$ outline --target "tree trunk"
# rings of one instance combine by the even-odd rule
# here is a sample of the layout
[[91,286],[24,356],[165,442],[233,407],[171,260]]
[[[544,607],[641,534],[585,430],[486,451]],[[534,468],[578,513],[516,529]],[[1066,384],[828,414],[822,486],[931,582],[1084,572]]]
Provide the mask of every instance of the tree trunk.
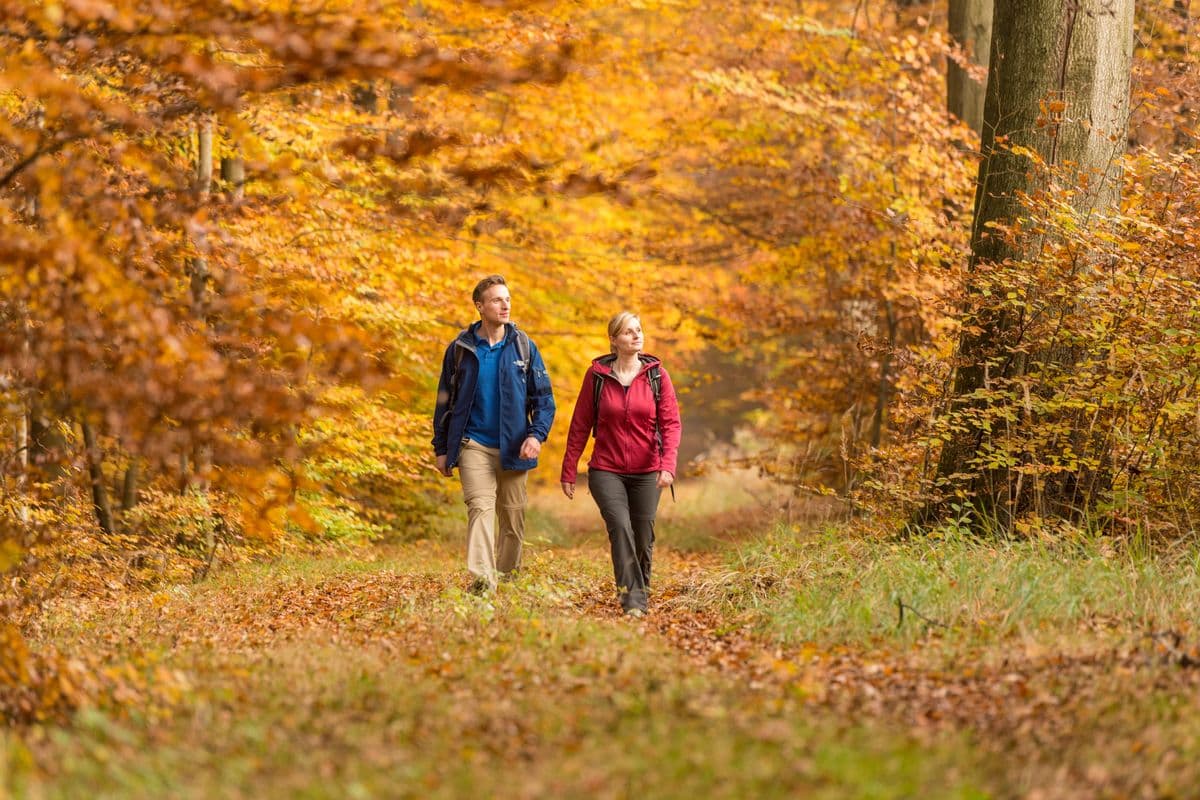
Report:
[[[1190,62],[1189,53],[1192,31],[1190,23],[1190,0],[1174,0],[1173,10],[1177,18],[1180,33],[1179,44],[1172,48],[1176,61],[1172,67],[1172,72],[1181,73],[1186,71]],[[1185,98],[1178,109],[1173,140],[1174,149],[1180,151],[1189,150],[1192,146],[1192,138],[1191,125],[1185,122],[1193,119],[1191,105],[1193,98]]]
[[[213,160],[212,156],[213,132],[211,120],[205,120],[199,127],[197,131],[198,152],[196,166],[196,190],[202,203],[208,197],[213,175]],[[205,291],[209,277],[207,261],[199,255],[190,263],[191,287],[193,309],[197,317],[204,317]]]
[[[972,240],[971,273],[984,263],[995,269],[1021,269],[1020,262],[1036,254],[1043,241],[1029,234],[1014,241],[994,234],[988,223],[1012,224],[1025,211],[1019,194],[1035,192],[1050,185],[1050,171],[1069,165],[1077,174],[1072,201],[1077,212],[1086,217],[1114,206],[1119,201],[1120,177],[1118,159],[1125,149],[1133,36],[1133,0],[1016,0],[996,6],[982,138],[983,156],[977,186]],[[960,411],[980,405],[969,397],[995,379],[1022,375],[1027,359],[1015,349],[1023,320],[1010,310],[982,308],[959,343],[951,409]],[[1011,507],[1014,482],[1006,472],[980,474],[972,463],[985,433],[976,425],[964,424],[941,449],[937,476],[949,486],[963,488],[964,476],[970,476],[969,488],[978,503],[1008,525],[1016,509]],[[1038,152],[1050,169],[1038,169],[1017,147]],[[1062,354],[1041,354],[1044,363]]]
[[895,346],[897,331],[897,321],[891,304],[885,297],[883,304],[887,326],[886,336],[885,340],[889,348],[883,352],[880,365],[880,373],[870,434],[870,444],[872,448],[877,448],[881,445],[888,402],[892,392],[892,383],[891,366],[893,357],[891,347]]
[[234,202],[240,202],[244,196],[245,168],[244,160],[239,157],[222,157],[220,171],[222,182],[226,185],[230,200]]
[[136,458],[131,458],[130,462],[125,471],[122,488],[121,505],[122,512],[126,512],[132,509],[138,503],[138,493],[139,473],[138,464]]
[[[67,442],[41,396],[34,390],[28,392],[27,414],[23,414],[22,428],[26,431],[23,440],[23,474],[32,474],[34,481],[53,483],[60,481],[66,474],[65,460]],[[40,226],[41,205],[36,191],[31,191],[27,199],[27,211],[32,224]],[[28,321],[23,310],[22,326],[24,333],[23,349],[27,356],[30,348]]]
[[18,517],[23,522],[29,522],[29,510],[26,499],[28,469],[29,465],[29,416],[22,400],[16,426],[15,435],[15,445],[17,449],[17,464],[18,474],[16,482],[19,506]]
[[[969,61],[986,69],[989,65],[993,15],[993,0],[949,0],[949,31],[952,41],[964,50]],[[960,65],[949,59],[947,65],[947,92],[948,110],[978,133],[982,133],[986,84],[974,79]]]
[[402,118],[406,118],[412,115],[413,107],[412,92],[409,87],[398,84],[392,83],[389,87],[387,98],[389,111]]
[[40,475],[40,479],[49,482],[56,482],[66,475],[65,459],[67,446],[66,440],[55,420],[48,415],[48,411],[41,399],[35,396],[32,400],[30,406],[29,439],[29,458],[32,469]]
[[111,535],[114,531],[113,517],[107,490],[103,480],[102,457],[94,430],[90,423],[86,422],[81,423],[91,485],[91,492],[98,523],[105,534]]
[[362,112],[374,114],[377,110],[377,93],[374,84],[369,82],[360,82],[354,84],[351,88],[351,95],[352,103],[356,109]]
[[[195,189],[200,205],[206,201],[211,189],[213,177],[213,125],[211,119],[207,118],[197,127],[197,152]],[[193,312],[198,319],[205,319],[207,315],[207,290],[210,277],[207,260],[201,256],[196,256],[189,265]],[[188,455],[180,454],[180,479],[181,493],[192,483]]]

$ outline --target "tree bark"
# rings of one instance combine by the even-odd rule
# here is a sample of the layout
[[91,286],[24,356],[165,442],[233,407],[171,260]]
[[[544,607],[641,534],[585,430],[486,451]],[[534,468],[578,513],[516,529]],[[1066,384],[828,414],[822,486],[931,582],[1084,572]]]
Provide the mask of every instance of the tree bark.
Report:
[[[984,263],[997,270],[1020,269],[1020,262],[1036,255],[1043,240],[1027,233],[1014,241],[993,233],[989,223],[1011,224],[1025,212],[1019,195],[1045,189],[1069,164],[1074,174],[1072,204],[1084,218],[1114,206],[1119,201],[1120,177],[1118,159],[1125,150],[1133,37],[1133,0],[1014,0],[996,6],[982,137],[983,156],[976,189],[970,273]],[[997,378],[1010,378],[1024,373],[1026,358],[1017,348],[1023,320],[1013,311],[984,306],[961,338],[957,354],[951,408],[960,411],[981,405],[970,396]],[[1011,475],[981,472],[972,463],[985,433],[978,425],[966,423],[942,448],[937,474],[947,486],[962,488],[966,475],[975,500],[1009,524],[1013,519]],[[1040,170],[1018,148],[1036,151],[1049,167]],[[968,279],[968,293],[977,289]]]
[[[197,158],[195,168],[195,189],[199,204],[206,203],[211,190],[213,178],[213,124],[211,118],[206,118],[197,127]],[[190,285],[192,297],[193,314],[202,321],[207,315],[207,293],[210,276],[207,260],[201,255],[192,259],[189,268],[191,279]],[[180,453],[180,480],[181,494],[191,484],[192,478],[187,453]],[[197,469],[202,471],[208,466],[196,463]]]
[[[207,198],[212,184],[213,170],[212,148],[213,144],[213,130],[211,120],[206,120],[198,126],[197,135],[198,149],[196,167],[196,190],[202,203]],[[190,266],[190,282],[194,313],[199,317],[203,317],[205,308],[205,291],[209,276],[207,261],[201,256],[192,259]]]
[[230,200],[234,202],[240,202],[244,196],[245,170],[244,160],[239,157],[234,156],[230,157],[222,157],[220,171],[222,182],[226,185]]
[[96,513],[98,524],[105,534],[111,535],[114,531],[113,516],[107,490],[103,479],[102,456],[98,444],[95,432],[91,424],[85,421],[81,425],[82,429],[89,472],[94,509]]
[[357,110],[366,113],[376,113],[377,109],[377,101],[378,95],[375,87],[373,83],[365,82],[360,82],[354,84],[351,88],[351,95],[352,103]]
[[27,522],[29,518],[29,510],[26,500],[28,470],[29,466],[29,416],[22,400],[16,426],[15,435],[15,445],[17,449],[17,464],[18,474],[16,482],[19,506],[18,516],[22,522]]
[[31,467],[45,482],[56,482],[66,475],[65,459],[67,446],[66,440],[54,419],[50,417],[44,403],[35,394],[30,405],[29,440],[29,454]]
[[[891,367],[893,358],[892,351],[889,349],[884,351],[881,358],[878,386],[870,433],[870,444],[872,448],[877,448],[881,445],[888,403],[892,392],[892,382]],[[887,327],[885,341],[892,347],[896,341],[897,325],[895,314],[890,302],[886,298],[882,301]]]
[[389,87],[387,98],[389,111],[398,116],[406,118],[412,115],[413,107],[412,92],[409,87],[398,84],[392,83]]
[[[949,31],[952,41],[963,49],[971,63],[986,69],[989,65],[993,16],[993,0],[949,0]],[[947,61],[947,92],[948,110],[978,133],[982,133],[986,87],[984,83],[972,78],[964,68],[951,60]]]
[[136,458],[131,458],[130,462],[125,471],[122,488],[121,507],[122,511],[126,512],[135,507],[138,501],[138,493],[139,473],[138,464]]

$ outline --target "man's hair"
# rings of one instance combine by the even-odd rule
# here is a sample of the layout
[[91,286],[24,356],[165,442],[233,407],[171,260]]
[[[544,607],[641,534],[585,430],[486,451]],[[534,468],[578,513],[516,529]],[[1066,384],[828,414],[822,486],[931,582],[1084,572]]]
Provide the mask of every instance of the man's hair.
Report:
[[484,293],[493,286],[498,285],[506,285],[506,279],[501,275],[497,274],[493,274],[482,279],[476,286],[472,295],[474,304],[482,302]]

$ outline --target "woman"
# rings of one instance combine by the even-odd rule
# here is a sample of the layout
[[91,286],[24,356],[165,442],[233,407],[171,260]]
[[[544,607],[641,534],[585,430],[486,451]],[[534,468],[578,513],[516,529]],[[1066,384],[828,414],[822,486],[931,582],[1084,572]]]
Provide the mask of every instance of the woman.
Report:
[[643,617],[647,609],[656,510],[662,489],[673,485],[681,428],[676,396],[669,376],[657,358],[643,353],[643,334],[639,316],[627,311],[614,316],[607,327],[612,353],[595,359],[586,372],[571,422],[561,474],[562,491],[569,499],[574,497],[578,461],[591,434],[596,438],[588,471],[588,486],[603,516],[610,541],[614,574],[621,605],[628,616]]

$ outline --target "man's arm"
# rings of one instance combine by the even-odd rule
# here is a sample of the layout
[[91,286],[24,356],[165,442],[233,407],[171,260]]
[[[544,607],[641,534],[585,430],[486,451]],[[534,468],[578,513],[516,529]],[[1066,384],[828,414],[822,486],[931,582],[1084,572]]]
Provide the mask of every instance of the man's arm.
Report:
[[526,443],[522,448],[522,458],[536,457],[536,451],[534,456],[524,456],[525,448],[531,438],[535,440],[538,453],[542,442],[547,440],[554,418],[556,409],[551,381],[539,351],[532,339],[530,345],[530,363],[526,378],[527,406],[529,414]]
[[448,422],[448,417],[452,410],[450,406],[450,386],[453,367],[453,355],[454,343],[450,344],[444,355],[440,374],[433,418],[433,432],[432,443],[435,455],[438,459],[438,470],[444,474],[450,474],[445,468],[447,450]]

